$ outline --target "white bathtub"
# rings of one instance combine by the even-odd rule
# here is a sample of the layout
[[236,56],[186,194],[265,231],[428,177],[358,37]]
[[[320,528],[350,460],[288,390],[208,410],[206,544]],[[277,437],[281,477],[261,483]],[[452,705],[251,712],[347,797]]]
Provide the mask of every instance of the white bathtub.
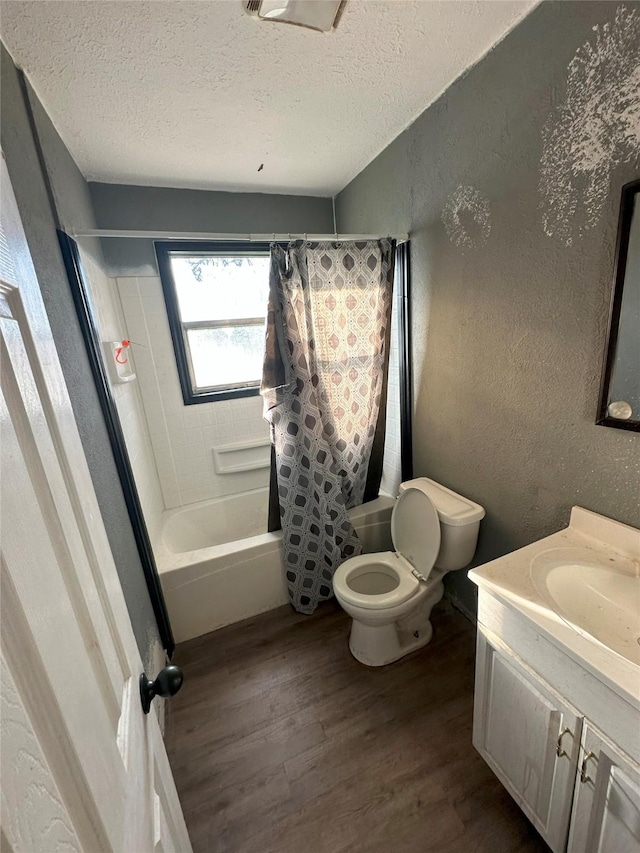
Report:
[[[281,533],[262,533],[267,527],[268,488],[194,504],[163,512],[162,537],[154,549],[163,589],[176,641],[182,642],[289,602],[283,571]],[[375,500],[351,510],[349,514],[366,552],[391,549],[390,518],[395,499],[382,495]]]

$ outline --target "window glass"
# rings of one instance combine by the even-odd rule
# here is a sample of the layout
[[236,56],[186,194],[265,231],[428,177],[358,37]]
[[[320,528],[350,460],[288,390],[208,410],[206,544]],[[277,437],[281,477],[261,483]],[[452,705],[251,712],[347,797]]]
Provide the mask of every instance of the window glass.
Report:
[[197,241],[161,242],[156,243],[156,250],[183,399],[186,405],[258,395],[264,359],[265,327],[269,288],[270,248],[268,243],[240,242],[205,243]]
[[187,336],[192,363],[194,383],[197,390],[209,388],[240,386],[259,382],[261,376],[265,342],[265,329],[262,325],[239,325],[187,330]]
[[197,256],[173,255],[171,259],[171,266],[182,323],[212,320],[229,320],[265,317],[268,296],[269,270],[269,256]]

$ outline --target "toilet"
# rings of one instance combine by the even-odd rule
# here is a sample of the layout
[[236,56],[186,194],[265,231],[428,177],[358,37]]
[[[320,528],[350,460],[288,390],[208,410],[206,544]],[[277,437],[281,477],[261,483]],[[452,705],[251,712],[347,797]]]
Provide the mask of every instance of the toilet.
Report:
[[440,601],[444,593],[443,578],[448,571],[464,568],[471,562],[475,551],[480,523],[486,512],[480,505],[427,478],[418,478],[402,483],[391,517],[391,533],[394,551],[365,554],[349,559],[339,566],[333,577],[334,594],[340,605],[353,619],[349,643],[350,651],[356,659],[369,666],[380,666],[393,662],[426,645],[433,635],[430,617],[433,606]]

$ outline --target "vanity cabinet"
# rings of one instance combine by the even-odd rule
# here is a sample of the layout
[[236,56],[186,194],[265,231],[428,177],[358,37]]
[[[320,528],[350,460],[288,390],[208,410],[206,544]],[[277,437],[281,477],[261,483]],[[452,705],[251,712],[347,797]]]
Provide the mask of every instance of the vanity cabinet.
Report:
[[475,747],[551,847],[557,853],[566,849],[573,793],[579,756],[582,721],[581,716],[545,682],[495,638],[490,639],[481,629],[478,636],[473,741]]
[[585,721],[582,737],[580,767],[575,787],[568,853],[637,853],[640,849],[640,768]]
[[495,596],[481,589],[479,602],[473,744],[555,853],[640,853],[640,716],[630,705],[529,625],[526,619]]

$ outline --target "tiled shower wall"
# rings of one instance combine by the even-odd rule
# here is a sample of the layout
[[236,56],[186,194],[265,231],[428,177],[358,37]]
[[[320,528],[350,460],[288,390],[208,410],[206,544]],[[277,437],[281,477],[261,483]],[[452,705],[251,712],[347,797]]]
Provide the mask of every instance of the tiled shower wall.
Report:
[[186,406],[183,402],[160,278],[155,276],[117,278],[117,284],[133,355],[165,506],[171,508],[228,494],[236,493],[268,486],[269,468],[229,474],[217,474],[214,469],[213,448],[259,439],[269,442],[268,424],[262,419],[262,400],[260,396]]
[[[164,509],[164,503],[146,418],[138,382],[134,381],[123,384],[113,383],[112,390],[120,419],[147,527],[152,541],[159,535],[161,514]],[[103,272],[99,249],[94,252],[90,241],[84,241],[80,248],[83,268],[89,289],[94,315],[102,341],[119,341],[128,335],[115,280]]]

